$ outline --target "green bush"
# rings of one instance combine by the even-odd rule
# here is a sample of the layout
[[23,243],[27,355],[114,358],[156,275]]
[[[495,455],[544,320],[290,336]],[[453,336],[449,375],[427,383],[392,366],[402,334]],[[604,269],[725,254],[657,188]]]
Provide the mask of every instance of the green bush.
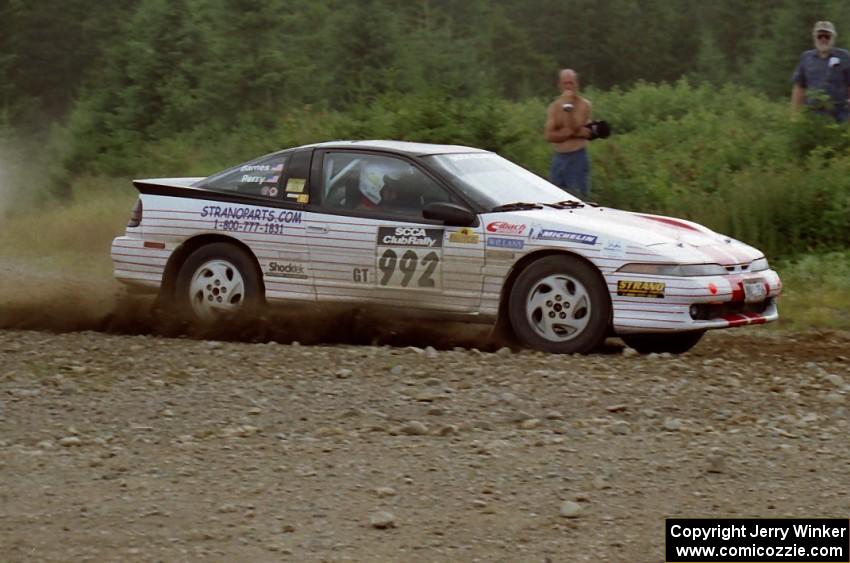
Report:
[[[771,256],[787,256],[814,249],[842,248],[850,244],[850,200],[846,179],[850,171],[849,130],[812,115],[791,120],[786,102],[776,102],[743,87],[694,85],[682,80],[672,84],[640,84],[628,90],[588,91],[594,105],[594,117],[610,121],[614,136],[591,143],[593,199],[607,206],[686,217],[762,248]],[[485,96],[455,98],[433,92],[403,95],[388,94],[339,112],[313,106],[281,108],[279,116],[252,114],[236,115],[230,124],[210,122],[154,140],[145,140],[132,131],[104,131],[104,119],[94,120],[89,107],[78,106],[62,135],[69,139],[61,153],[65,168],[73,174],[136,176],[204,175],[261,154],[286,147],[335,139],[390,139],[471,145],[493,150],[546,177],[552,150],[541,137],[547,100],[534,98],[516,102]]]

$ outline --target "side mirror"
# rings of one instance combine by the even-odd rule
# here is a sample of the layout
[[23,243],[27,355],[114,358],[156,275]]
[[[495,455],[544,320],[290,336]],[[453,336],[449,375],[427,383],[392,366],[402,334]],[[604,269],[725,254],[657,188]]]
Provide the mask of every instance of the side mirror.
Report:
[[440,220],[447,226],[457,226],[462,227],[471,226],[475,223],[476,217],[475,213],[467,208],[457,204],[446,202],[434,202],[426,205],[422,211],[423,217],[427,219]]

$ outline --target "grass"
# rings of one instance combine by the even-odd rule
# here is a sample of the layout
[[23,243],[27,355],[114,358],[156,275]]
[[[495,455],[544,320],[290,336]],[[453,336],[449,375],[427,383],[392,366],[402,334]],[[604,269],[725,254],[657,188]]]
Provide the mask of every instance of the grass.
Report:
[[779,300],[780,318],[779,326],[783,328],[800,329],[814,328],[850,330],[850,249],[845,251],[820,254],[808,254],[776,264],[784,285],[783,296]]
[[128,180],[108,178],[80,177],[71,187],[71,200],[65,203],[55,202],[25,207],[3,218],[0,230],[0,255],[37,263],[44,263],[66,272],[91,274],[111,272],[111,264],[109,256],[111,240],[123,232],[137,193]]

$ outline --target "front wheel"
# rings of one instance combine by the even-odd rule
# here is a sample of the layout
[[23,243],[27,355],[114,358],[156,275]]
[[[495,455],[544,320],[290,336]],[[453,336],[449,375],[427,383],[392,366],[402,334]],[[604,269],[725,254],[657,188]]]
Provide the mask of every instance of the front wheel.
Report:
[[655,333],[643,334],[620,335],[626,345],[636,350],[642,354],[657,353],[662,353],[681,354],[687,352],[697,344],[701,339],[705,331],[691,331],[685,332],[659,334]]
[[260,286],[257,272],[252,260],[243,250],[228,243],[213,243],[201,247],[192,253],[181,267],[176,284],[176,303],[182,318],[194,325],[205,328],[219,327],[234,321],[244,320],[253,313],[260,300]]
[[577,258],[569,256],[549,256],[534,262],[520,273],[511,291],[509,299],[509,316],[514,333],[521,342],[533,348],[552,353],[588,353],[600,346],[605,337],[611,314],[611,304],[607,288],[598,272],[590,265]]

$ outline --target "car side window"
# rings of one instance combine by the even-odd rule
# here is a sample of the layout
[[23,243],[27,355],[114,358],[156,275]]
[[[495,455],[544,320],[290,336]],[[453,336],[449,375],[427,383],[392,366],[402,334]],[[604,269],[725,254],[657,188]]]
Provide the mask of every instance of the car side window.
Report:
[[452,197],[444,188],[407,161],[393,157],[359,153],[330,152],[325,155],[323,165],[323,204],[327,209],[355,210],[369,214],[409,217],[412,221],[422,219],[422,208],[429,203],[452,201]]
[[208,189],[277,199],[281,199],[280,181],[289,160],[289,152],[265,157],[230,169],[212,176],[203,182],[202,186]]

